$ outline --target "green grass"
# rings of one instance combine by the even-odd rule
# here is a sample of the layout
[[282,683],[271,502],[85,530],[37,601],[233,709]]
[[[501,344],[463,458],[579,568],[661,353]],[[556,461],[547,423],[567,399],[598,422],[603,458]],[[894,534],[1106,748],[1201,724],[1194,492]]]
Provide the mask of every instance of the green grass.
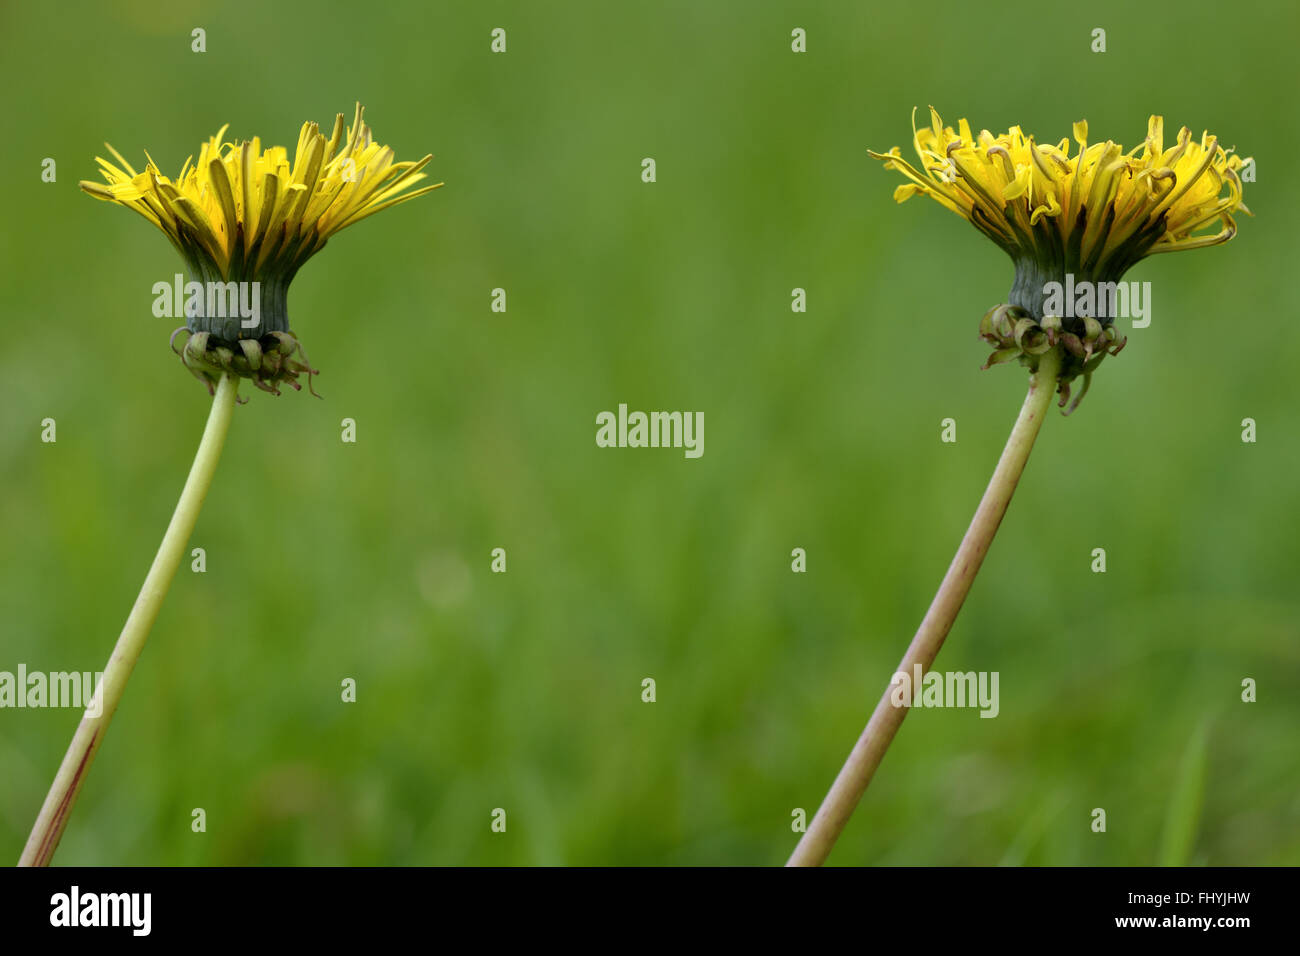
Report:
[[[1015,123],[1055,141],[1086,115],[1092,138],[1141,139],[1149,112],[1218,135],[1260,162],[1239,236],[1228,246],[1147,260],[1127,277],[1153,282],[1153,323],[1104,365],[1076,415],[1049,418],[1012,508],[937,666],[1000,672],[1001,715],[982,721],[974,710],[917,712],[905,724],[831,862],[977,864],[1300,863],[1296,728],[1300,713],[1295,384],[1300,300],[1292,275],[1298,125],[1288,102],[1298,13],[1262,3],[1182,5],[1173,30],[1166,10],[1115,3],[974,17],[955,2],[915,12],[869,4],[510,4],[442,9],[411,3],[369,7],[364,25],[304,2],[184,15],[173,6],[10,5],[0,16],[0,78],[10,92],[0,340],[0,669],[100,669],[134,599],[198,442],[209,399],[166,347],[170,324],[150,316],[151,284],[176,272],[179,257],[144,221],[78,193],[106,139],[134,162],[144,150],[173,172],[218,126],[292,146],[303,120],[329,121],[361,99],[376,134],[403,158],[435,153],[430,172],[448,186],[339,235],[295,280],[289,306],[325,399],[246,392],[192,545],[207,549],[206,574],[182,567],[55,859],[64,864],[780,863],[794,845],[791,810],[814,812],[921,617],[985,484],[1024,393],[1020,369],[979,370],[978,318],[1010,288],[1010,262],[971,227],[932,203],[892,203],[897,180],[865,152],[910,145],[909,113],[919,104],[997,131]],[[0,859],[16,858],[78,717],[68,710],[0,710]],[[597,449],[594,416],[618,407],[704,411],[706,454]],[[808,54],[789,52],[792,27],[808,30]],[[808,573],[790,573],[791,548],[807,548]],[[958,443],[939,442],[940,420],[957,418]],[[508,29],[508,53],[487,50],[495,26]],[[1108,29],[1108,53],[1088,52],[1095,26]],[[207,54],[189,52],[192,27],[207,29]],[[808,313],[790,313],[792,288],[808,290]],[[1107,548],[1108,572],[1090,573],[1092,548]],[[489,312],[494,287],[508,290],[508,313]],[[44,417],[58,420],[57,444],[39,442]],[[507,574],[489,572],[494,547],[508,550]],[[57,183],[39,181],[44,156],[58,160]],[[342,418],[357,420],[357,444],[340,442]],[[1240,701],[1243,678],[1258,680],[1258,703]],[[657,183],[639,181],[645,156],[657,159]],[[1258,443],[1240,442],[1244,417],[1258,422]],[[345,677],[358,681],[357,703],[339,702]],[[193,808],[207,810],[207,833],[190,832]],[[657,680],[657,702],[641,703],[642,678]],[[489,829],[496,807],[508,811],[506,834]]]

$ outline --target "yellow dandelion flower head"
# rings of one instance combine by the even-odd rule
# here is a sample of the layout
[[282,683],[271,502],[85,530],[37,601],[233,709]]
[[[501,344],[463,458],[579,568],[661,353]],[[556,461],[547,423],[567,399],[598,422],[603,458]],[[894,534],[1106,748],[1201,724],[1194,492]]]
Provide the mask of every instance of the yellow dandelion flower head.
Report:
[[997,136],[983,129],[976,136],[963,118],[955,131],[931,108],[931,125],[917,129],[913,118],[916,167],[902,157],[898,147],[870,155],[911,180],[894,191],[898,203],[923,193],[963,217],[1009,253],[1017,268],[1010,303],[1042,319],[1043,285],[1050,281],[1061,282],[1067,273],[1091,282],[1114,282],[1138,260],[1155,253],[1209,246],[1229,241],[1236,232],[1234,212],[1250,213],[1242,201],[1241,169],[1247,162],[1207,132],[1197,141],[1185,126],[1167,148],[1164,141],[1163,116],[1150,116],[1146,141],[1129,151],[1111,141],[1089,145],[1087,121],[1073,123],[1074,155],[1068,138],[1041,145],[1017,127]]
[[[247,345],[259,341],[276,353],[290,341],[286,289],[297,271],[335,233],[375,213],[438,188],[442,183],[411,189],[424,178],[431,154],[417,161],[396,162],[393,149],[375,142],[359,102],[351,125],[344,129],[344,114],[339,114],[328,138],[314,121],[302,125],[292,164],[284,146],[262,147],[260,139],[233,142],[225,139],[226,125],[200,146],[197,163],[188,157],[175,180],[165,176],[147,152],[145,170],[138,172],[108,143],[114,162],[96,156],[105,184],[82,180],[80,188],[93,197],[131,208],[163,231],[184,258],[192,279],[202,284],[257,283],[260,309],[257,322],[200,308],[197,315],[186,312],[187,328],[194,336],[183,357],[195,373],[191,358],[229,367],[232,353],[237,371],[266,386],[285,379],[292,361]],[[263,359],[272,366],[256,373]]]

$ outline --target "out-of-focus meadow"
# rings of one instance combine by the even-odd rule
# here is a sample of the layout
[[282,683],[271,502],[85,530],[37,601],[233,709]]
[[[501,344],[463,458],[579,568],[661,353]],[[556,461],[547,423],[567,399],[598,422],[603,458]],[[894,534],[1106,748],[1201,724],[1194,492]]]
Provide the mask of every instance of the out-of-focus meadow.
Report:
[[[289,307],[325,395],[246,393],[191,546],[206,549],[206,573],[183,564],[55,858],[65,864],[779,864],[793,847],[792,810],[814,812],[922,616],[994,464],[1026,384],[1016,366],[984,370],[976,323],[1012,281],[1006,255],[934,202],[893,203],[899,179],[865,154],[909,143],[914,105],[999,132],[1014,123],[1054,143],[1086,116],[1093,140],[1138,142],[1151,112],[1218,136],[1259,163],[1238,237],[1227,246],[1146,260],[1127,277],[1153,283],[1153,322],[1104,366],[1075,416],[1049,418],[1011,510],[937,666],[1000,672],[1000,716],[953,709],[911,715],[830,861],[842,864],[1300,863],[1300,509],[1295,256],[1295,8],[1256,3],[1180,5],[1175,30],[1164,8],[1111,2],[972,15],[968,5],[738,3],[369,5],[362,16],[308,2],[228,4],[8,4],[0,12],[0,56],[9,138],[0,158],[8,193],[0,244],[0,670],[101,670],[155,550],[200,436],[209,398],[166,347],[173,322],[151,315],[152,284],[181,268],[164,236],[136,216],[79,193],[105,140],[142,165],[145,148],[170,173],[219,127],[293,148],[300,124],[364,105],[375,136],[405,159],[435,153],[429,172],[446,187],[339,234],[295,279]],[[79,716],[74,710],[0,710],[0,859],[16,858]],[[705,412],[705,454],[595,447],[595,415],[619,407]],[[1107,29],[1107,53],[1090,52],[1092,28]],[[506,548],[507,573],[490,572],[492,549]],[[945,417],[957,419],[957,443],[939,441]],[[41,182],[42,158],[57,160],[57,183]],[[807,573],[791,573],[794,547],[807,549]],[[192,28],[205,28],[207,53],[191,53]],[[40,441],[42,419],[57,420],[57,443]],[[340,441],[341,419],[356,420],[356,444]],[[793,28],[807,30],[807,53],[791,52]],[[791,312],[793,288],[807,290],[807,313]],[[492,289],[506,289],[508,311],[490,311]],[[495,27],[507,30],[507,52],[489,51]],[[343,679],[357,680],[357,702],[340,702]],[[1259,441],[1242,443],[1242,419],[1255,419]],[[1246,677],[1258,681],[1258,702],[1240,701]],[[1090,572],[1096,547],[1106,548],[1107,573]],[[1104,836],[1089,828],[1096,807],[1108,812]]]

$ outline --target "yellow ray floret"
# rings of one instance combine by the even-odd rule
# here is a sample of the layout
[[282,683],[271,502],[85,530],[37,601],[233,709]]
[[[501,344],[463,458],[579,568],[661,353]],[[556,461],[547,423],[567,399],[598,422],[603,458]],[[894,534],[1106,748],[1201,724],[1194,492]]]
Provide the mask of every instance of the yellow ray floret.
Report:
[[160,228],[187,259],[201,258],[227,278],[276,271],[291,272],[322,247],[330,236],[378,211],[440,187],[442,182],[412,190],[414,184],[428,177],[422,171],[431,158],[395,163],[393,149],[373,142],[359,103],[344,138],[344,116],[339,114],[328,139],[315,122],[303,124],[292,164],[284,147],[261,148],[260,139],[235,143],[223,139],[227,126],[201,145],[197,163],[188,158],[175,180],[163,175],[150,156],[143,172],[138,172],[111,146],[107,147],[115,162],[96,157],[107,185],[82,180],[80,187],[91,196],[130,207]]
[[1039,144],[1016,127],[996,136],[983,129],[975,136],[964,118],[955,130],[942,124],[939,114],[931,107],[931,126],[913,130],[919,167],[903,159],[897,147],[884,154],[869,153],[911,181],[894,191],[897,202],[924,193],[969,221],[1017,258],[1024,255],[1050,258],[1081,270],[1122,271],[1147,254],[1225,243],[1235,234],[1234,212],[1250,212],[1243,203],[1240,171],[1249,161],[1222,147],[1208,131],[1197,142],[1185,126],[1167,149],[1164,143],[1162,116],[1150,116],[1146,141],[1128,152],[1112,141],[1089,145],[1086,120],[1073,124],[1074,152],[1067,137],[1054,144]]

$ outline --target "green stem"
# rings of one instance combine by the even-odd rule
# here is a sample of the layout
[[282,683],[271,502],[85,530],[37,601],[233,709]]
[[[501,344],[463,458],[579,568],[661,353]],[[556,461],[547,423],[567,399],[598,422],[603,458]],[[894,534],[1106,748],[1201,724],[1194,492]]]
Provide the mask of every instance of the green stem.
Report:
[[224,375],[216,390],[206,427],[183,491],[151,567],[103,673],[102,678],[76,732],[44,802],[21,857],[18,866],[46,866],[50,862],[66,826],[71,811],[173,579],[209,489],[230,424],[237,394],[238,379]]
[[[924,672],[929,669],[941,647],[967,595],[1008,506],[1055,391],[1061,360],[1059,346],[1040,357],[1039,369],[1031,376],[1028,394],[982,500],[929,609],[895,673],[913,674],[918,663]],[[787,866],[813,866],[823,864],[862,796],[910,708],[891,703],[892,684],[887,687],[861,735],[819,809],[788,861]]]

